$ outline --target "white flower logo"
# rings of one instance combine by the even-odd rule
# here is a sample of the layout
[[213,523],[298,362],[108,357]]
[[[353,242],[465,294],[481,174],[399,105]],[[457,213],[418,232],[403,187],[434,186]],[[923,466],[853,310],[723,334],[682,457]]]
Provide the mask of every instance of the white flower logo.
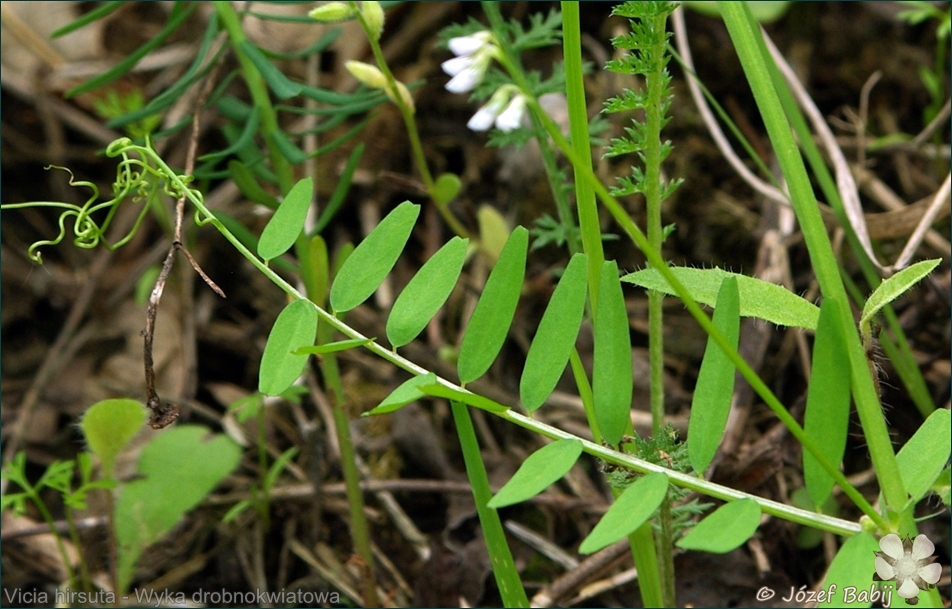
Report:
[[896,580],[897,595],[907,600],[906,604],[917,605],[919,592],[928,590],[930,586],[934,586],[939,579],[941,572],[941,566],[935,563],[936,557],[932,555],[935,549],[934,544],[924,535],[918,535],[912,542],[907,535],[905,540],[901,540],[897,534],[890,534],[883,537],[879,544],[883,552],[876,552],[875,566],[876,574],[874,578],[884,581]]

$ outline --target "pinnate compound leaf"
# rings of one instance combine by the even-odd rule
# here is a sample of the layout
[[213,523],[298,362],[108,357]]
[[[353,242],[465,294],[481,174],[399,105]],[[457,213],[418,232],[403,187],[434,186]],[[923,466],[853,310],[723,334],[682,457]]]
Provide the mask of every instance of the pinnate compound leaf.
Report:
[[942,259],[934,259],[921,261],[897,273],[881,283],[867,300],[864,306],[860,321],[860,326],[864,333],[868,333],[870,319],[885,306],[904,293],[935,269]]
[[755,500],[748,498],[727,503],[706,517],[681,539],[676,544],[679,548],[722,554],[732,551],[747,541],[756,531],[760,523],[761,509]]
[[660,505],[665,496],[668,486],[668,478],[664,473],[656,472],[647,475],[633,483],[620,495],[579,547],[579,554],[591,554],[629,535],[641,526],[654,512]]
[[628,321],[623,294],[618,275],[617,264],[613,261],[605,261],[601,270],[599,285],[598,307],[594,322],[594,333],[593,378],[592,386],[596,421],[603,440],[611,445],[618,445],[630,422],[630,412],[632,399],[633,373]]
[[584,312],[586,289],[587,255],[580,253],[574,255],[565,270],[550,300],[528,352],[520,384],[520,397],[526,409],[531,412],[542,405],[554,389],[564,371],[577,337]]
[[929,492],[948,461],[952,450],[952,435],[949,430],[952,423],[952,415],[949,410],[942,408],[935,411],[927,418],[916,432],[897,454],[897,460],[901,476],[907,492],[916,503]]
[[259,240],[257,250],[259,256],[265,260],[270,260],[283,254],[293,245],[303,229],[307,211],[311,201],[313,189],[313,179],[309,177],[301,180],[289,191],[265,227]]
[[528,230],[519,225],[511,234],[488,278],[482,294],[470,319],[461,344],[457,365],[460,381],[465,384],[477,379],[487,371],[499,352],[505,340],[517,306],[524,278],[528,241]]
[[141,403],[130,399],[108,399],[96,403],[87,410],[80,424],[90,450],[99,458],[102,463],[105,478],[111,478],[116,457],[125,446],[142,427],[146,417],[146,409]]
[[226,436],[214,434],[202,426],[181,425],[158,434],[143,450],[138,463],[138,478],[124,484],[115,504],[115,529],[119,552],[118,574],[120,590],[125,591],[133,578],[135,564],[143,551],[170,531],[186,512],[194,507],[208,495],[220,481],[236,467],[241,457],[241,449]]
[[268,337],[259,370],[259,391],[266,395],[276,396],[288,388],[301,374],[307,361],[308,354],[294,354],[297,349],[314,345],[318,320],[317,312],[313,304],[303,299],[298,299],[286,306],[279,315]]
[[[714,307],[722,281],[728,277],[736,277],[740,299],[740,316],[756,317],[778,325],[811,329],[816,328],[819,311],[818,307],[779,285],[755,278],[718,269],[699,269],[683,267],[670,267],[669,269],[697,302]],[[650,268],[626,275],[621,280],[671,295],[677,295],[657,269]]]
[[420,206],[406,200],[388,214],[353,251],[347,258],[336,275],[329,294],[330,305],[335,313],[342,313],[357,307],[373,294],[391,271],[404,248],[419,214]]
[[404,406],[425,396],[425,394],[420,390],[420,386],[432,384],[436,382],[436,376],[433,372],[424,375],[416,376],[408,380],[392,391],[378,406],[367,412],[363,416],[384,414],[398,410]]
[[[698,472],[704,472],[716,453],[722,438],[729,414],[734,385],[735,367],[720,347],[709,336],[695,388],[689,422],[688,441],[688,453],[693,468]],[[739,333],[739,304],[738,283],[736,277],[726,277],[723,282],[718,294],[712,322],[725,336],[733,347],[737,348]]]
[[563,439],[547,445],[535,452],[526,459],[513,476],[488,503],[489,507],[496,509],[519,503],[533,497],[564,476],[577,461],[582,452],[582,443],[575,439]]
[[463,267],[469,240],[457,236],[450,240],[425,263],[411,280],[394,302],[386,327],[387,336],[393,348],[409,344],[426,326],[449,296],[455,286]]
[[[822,591],[829,590],[834,584],[839,591],[845,590],[848,586],[860,591],[869,590],[871,583],[871,558],[881,549],[875,538],[867,532],[863,531],[846,540],[839,550],[828,568],[824,582],[818,589]],[[842,607],[844,601],[840,591],[827,598],[818,598],[817,607]]]
[[[825,457],[834,464],[840,464],[845,451],[848,429],[850,405],[850,367],[845,342],[839,322],[839,302],[827,297],[822,304],[814,344],[811,371],[804,418],[804,432],[813,438]],[[806,488],[814,505],[824,505],[832,490],[835,481],[822,467],[812,454],[803,450],[804,479]]]

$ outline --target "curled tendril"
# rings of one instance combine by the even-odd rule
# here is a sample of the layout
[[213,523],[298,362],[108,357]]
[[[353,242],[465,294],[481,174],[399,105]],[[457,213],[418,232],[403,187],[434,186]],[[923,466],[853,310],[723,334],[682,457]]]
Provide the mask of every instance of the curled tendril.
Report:
[[[32,202],[0,205],[0,209],[14,209],[30,207],[48,207],[64,209],[58,220],[59,233],[54,239],[46,239],[35,242],[28,248],[28,255],[35,263],[42,264],[41,247],[58,245],[66,236],[68,231],[67,224],[71,218],[75,246],[86,249],[93,249],[101,243],[109,250],[113,250],[125,244],[134,236],[142,222],[153,200],[162,192],[175,200],[184,197],[203,207],[203,198],[200,192],[188,185],[194,180],[193,176],[177,174],[161,159],[148,138],[144,146],[135,144],[130,138],[122,137],[109,144],[105,152],[109,158],[121,157],[116,172],[116,178],[112,186],[112,199],[97,204],[100,195],[99,190],[93,182],[77,180],[71,170],[65,167],[49,166],[45,169],[60,169],[69,173],[71,186],[88,188],[93,192],[83,205],[61,202]],[[143,205],[133,226],[127,234],[113,244],[106,241],[105,234],[120,204],[127,199],[136,204]],[[196,224],[203,225],[214,219],[196,210]],[[104,219],[98,224],[92,215],[102,210],[108,210]],[[130,157],[131,152],[139,157]]]

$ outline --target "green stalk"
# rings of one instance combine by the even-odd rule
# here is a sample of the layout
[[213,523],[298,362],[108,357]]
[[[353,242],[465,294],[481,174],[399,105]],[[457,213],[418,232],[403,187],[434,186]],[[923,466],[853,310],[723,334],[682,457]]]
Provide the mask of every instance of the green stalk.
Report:
[[[563,49],[570,131],[572,146],[579,158],[591,169],[591,154],[583,76],[578,2],[562,2],[563,28]],[[589,182],[576,177],[575,182],[576,198],[583,248],[588,257],[588,276],[591,310],[593,317],[597,307],[598,282],[604,258],[598,214],[594,192]],[[503,49],[508,61],[508,49]]]
[[[719,2],[722,15],[740,59],[790,191],[791,198],[820,287],[824,297],[836,299],[844,305],[848,302],[835,257],[819,212],[808,176],[768,71],[762,37],[746,5],[735,2]],[[882,413],[880,403],[866,364],[866,356],[848,306],[841,306],[841,322],[847,341],[854,399],[874,466],[884,495],[887,510],[900,510],[907,497]],[[910,514],[902,519],[901,531],[914,531],[915,526]]]
[[[399,92],[396,80],[386,61],[379,43],[378,33],[373,31],[356,2],[350,0],[348,4],[354,12],[366,35],[378,67],[385,76],[389,89],[393,94],[391,99],[400,112],[408,132],[412,155],[430,198],[436,202],[436,185],[428,166],[414,117],[415,109],[407,105]],[[436,203],[437,210],[454,233],[463,238],[470,238],[470,234],[453,214],[446,203]]]
[[480,451],[474,427],[467,406],[463,403],[452,401],[451,408],[461,446],[468,478],[472,487],[480,523],[492,563],[492,568],[503,603],[507,607],[529,607],[529,602],[513,560],[497,510],[487,505],[492,496],[492,492]]
[[[748,498],[755,500],[764,512],[784,519],[841,535],[851,536],[861,531],[859,524],[796,508],[712,483],[694,476],[674,471],[580,438],[508,409],[492,414],[530,431],[552,439],[579,439],[585,452],[603,460],[640,473],[662,472],[677,485],[709,496],[727,501]],[[689,292],[667,268],[662,266],[658,269],[683,300],[686,307],[738,368],[751,385],[801,442],[806,450],[810,451],[844,491],[869,518],[884,531],[891,530],[883,518],[821,453],[816,445],[790,416],[772,393],[732,347],[691,297]],[[211,223],[236,250],[278,287],[294,298],[307,300],[303,294],[281,277],[244,246],[205,206],[200,194],[188,188],[184,183],[153,150],[133,145],[129,138],[121,138],[108,147],[114,150],[124,144],[155,161],[166,173],[170,183],[183,192],[200,213],[202,224]],[[427,370],[362,335],[327,311],[312,302],[321,320],[326,324],[349,338],[365,341],[364,348],[384,360],[416,376],[428,374]],[[592,172],[581,171],[582,177],[593,183],[596,193],[623,228],[638,245],[647,249],[646,238],[627,216],[621,206],[607,191]],[[550,119],[542,121],[550,133],[559,136],[555,141],[573,164],[579,160]],[[468,392],[450,381],[437,377],[437,382],[452,389]],[[660,263],[660,255],[648,249],[646,256]],[[528,104],[537,112],[542,111],[531,97]]]
[[[667,600],[660,569],[661,563],[660,557],[656,555],[657,544],[653,532],[650,518],[628,537],[629,543],[637,570],[639,587],[643,607],[672,607],[676,606],[673,600]],[[621,494],[621,490],[612,489],[616,497]]]

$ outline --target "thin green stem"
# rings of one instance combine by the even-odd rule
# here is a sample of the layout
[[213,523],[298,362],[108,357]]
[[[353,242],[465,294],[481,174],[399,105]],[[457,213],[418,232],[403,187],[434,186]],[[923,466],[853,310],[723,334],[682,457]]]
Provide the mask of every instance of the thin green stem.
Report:
[[[758,27],[745,4],[733,2],[719,2],[722,15],[738,54],[788,186],[791,198],[823,296],[841,302],[841,325],[847,338],[853,395],[870,453],[888,508],[897,511],[905,504],[907,497],[875,388],[866,363],[866,357],[847,302],[848,298],[840,276],[838,266],[815,200],[811,184],[779,99],[766,62],[767,55]],[[903,519],[902,529],[915,529],[911,517]],[[891,523],[889,530],[897,523]]]
[[467,405],[453,401],[451,407],[463,455],[468,478],[471,484],[481,527],[488,549],[493,571],[503,603],[507,607],[529,607],[529,602],[513,560],[497,510],[487,505],[492,496],[489,480],[480,451],[477,437]]

